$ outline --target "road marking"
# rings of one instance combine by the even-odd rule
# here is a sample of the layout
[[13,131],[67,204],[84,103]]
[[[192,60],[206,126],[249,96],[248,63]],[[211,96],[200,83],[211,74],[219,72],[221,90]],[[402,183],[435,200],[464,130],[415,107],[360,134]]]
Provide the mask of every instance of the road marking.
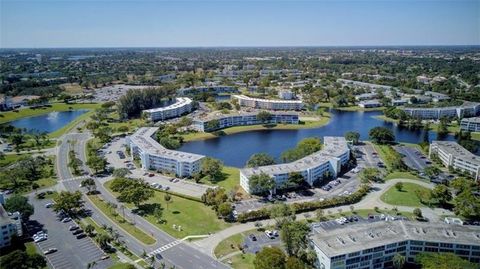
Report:
[[79,176],[77,177],[69,178],[61,180],[60,182],[76,181],[77,180],[91,178],[88,176]]
[[176,240],[157,249],[149,253],[147,256],[150,257],[154,255],[158,254],[171,248],[183,242],[180,240]]

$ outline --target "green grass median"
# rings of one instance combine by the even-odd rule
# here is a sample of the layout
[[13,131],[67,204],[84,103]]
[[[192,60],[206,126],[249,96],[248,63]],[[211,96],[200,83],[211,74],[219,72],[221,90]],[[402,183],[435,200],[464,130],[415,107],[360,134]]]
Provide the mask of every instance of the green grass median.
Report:
[[429,189],[417,184],[403,182],[403,187],[401,190],[397,190],[395,186],[390,187],[381,197],[381,200],[386,203],[391,205],[404,206],[417,207],[421,207],[426,206],[421,202],[421,198],[427,198],[427,194],[431,191]]

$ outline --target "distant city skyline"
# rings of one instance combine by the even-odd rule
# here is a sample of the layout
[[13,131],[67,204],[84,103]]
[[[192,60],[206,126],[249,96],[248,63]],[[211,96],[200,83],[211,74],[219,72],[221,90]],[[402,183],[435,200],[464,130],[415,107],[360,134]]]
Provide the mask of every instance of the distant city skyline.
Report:
[[0,48],[20,48],[133,47],[251,47],[264,46],[268,47],[287,46],[421,46],[444,45],[480,45],[480,0],[438,1],[277,1],[270,0],[258,1],[202,1],[148,1],[110,0],[96,1],[44,0],[30,1],[0,0]]

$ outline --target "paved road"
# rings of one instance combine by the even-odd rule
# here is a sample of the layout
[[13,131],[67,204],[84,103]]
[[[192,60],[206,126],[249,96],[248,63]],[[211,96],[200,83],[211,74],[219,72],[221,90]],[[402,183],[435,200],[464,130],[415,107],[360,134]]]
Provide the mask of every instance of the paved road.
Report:
[[401,145],[394,146],[394,148],[398,153],[399,153],[403,155],[404,157],[402,158],[405,164],[410,168],[416,170],[420,172],[423,172],[424,170],[428,165],[426,156],[420,151],[417,149]]
[[[85,207],[92,212],[92,218],[99,224],[105,224],[113,227],[118,231],[125,242],[129,250],[140,256],[144,251],[148,253],[152,252],[158,249],[162,249],[161,255],[167,266],[173,265],[177,268],[183,268],[187,269],[192,268],[229,268],[229,267],[183,242],[172,244],[178,240],[169,235],[139,216],[135,216],[135,225],[140,229],[148,233],[156,239],[156,243],[149,246],[145,245],[123,230],[109,219],[86,198]],[[73,178],[67,166],[69,143],[63,142],[59,149],[58,156],[61,156],[58,165],[58,169],[59,177],[67,190],[72,191],[78,190],[81,179],[68,180]],[[64,141],[67,139],[74,139],[77,141],[74,145],[74,149],[78,157],[85,162],[85,145],[90,136],[87,134],[70,134],[65,136]],[[101,193],[103,199],[107,201],[118,203],[113,195],[108,192],[97,179],[97,188]],[[133,214],[129,209],[125,209],[125,213],[127,218],[133,219]],[[174,245],[164,251],[162,247],[167,245]],[[90,173],[88,166],[83,168]]]
[[81,239],[77,239],[68,229],[69,226],[75,224],[73,222],[63,223],[59,221],[52,209],[45,208],[45,204],[52,200],[38,200],[33,194],[28,198],[36,210],[31,217],[28,226],[29,231],[32,235],[38,231],[43,230],[48,233],[49,238],[45,241],[37,243],[38,247],[42,252],[51,248],[57,248],[59,251],[46,255],[49,264],[55,269],[86,268],[88,263],[97,262],[95,268],[101,269],[110,267],[112,263],[111,259],[103,260],[100,258],[106,254],[88,237]]

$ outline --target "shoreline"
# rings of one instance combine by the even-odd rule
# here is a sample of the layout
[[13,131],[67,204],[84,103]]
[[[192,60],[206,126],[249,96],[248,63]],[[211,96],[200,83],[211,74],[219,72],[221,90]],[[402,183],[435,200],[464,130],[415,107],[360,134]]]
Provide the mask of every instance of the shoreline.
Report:
[[[394,119],[387,117],[384,115],[379,115],[377,116],[373,116],[374,118],[388,122],[394,123],[397,124],[399,123],[399,120]],[[449,125],[448,128],[448,134],[453,135],[460,130],[458,125],[452,126],[453,125]],[[438,124],[434,123],[430,123],[429,130],[430,131],[437,133],[437,130]]]
[[324,112],[319,120],[301,120],[304,119],[309,119],[312,117],[300,117],[300,121],[304,121],[304,124],[281,124],[271,127],[266,127],[263,125],[254,125],[236,126],[223,129],[217,131],[222,131],[226,134],[218,136],[213,134],[209,132],[204,132],[192,133],[181,135],[184,139],[184,142],[188,142],[204,140],[210,139],[233,134],[251,131],[272,130],[291,130],[308,129],[326,126],[330,123],[332,115],[328,112]]

